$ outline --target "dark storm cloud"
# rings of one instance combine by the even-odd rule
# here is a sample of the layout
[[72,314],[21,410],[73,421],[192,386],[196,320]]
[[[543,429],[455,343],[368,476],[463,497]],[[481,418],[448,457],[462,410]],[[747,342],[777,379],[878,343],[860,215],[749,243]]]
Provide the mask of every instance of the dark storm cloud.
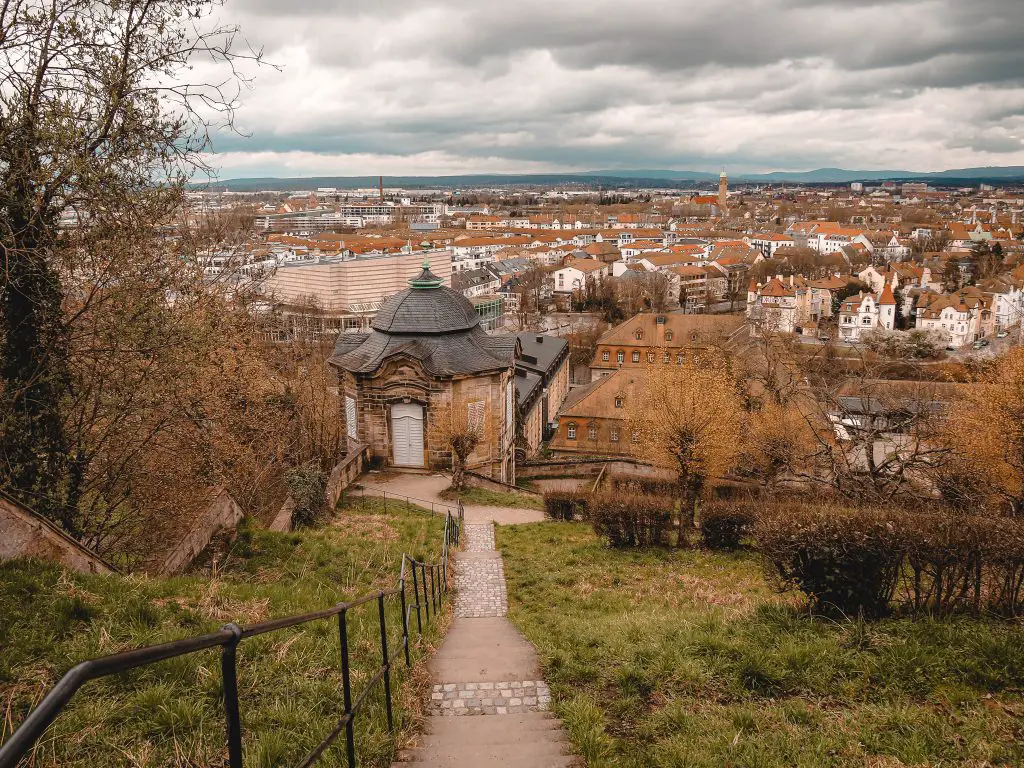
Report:
[[221,137],[215,145],[227,162],[243,168],[245,154],[296,155],[308,166],[321,160],[345,168],[346,158],[442,156],[440,163],[538,164],[561,167],[665,166],[752,167],[852,164],[949,165],[982,163],[989,154],[1020,161],[1024,134],[1024,0],[760,0],[690,3],[673,0],[519,0],[515,4],[458,0],[291,0],[228,0],[248,38],[265,45],[271,59],[285,65],[284,73],[260,76],[240,115],[252,138]]

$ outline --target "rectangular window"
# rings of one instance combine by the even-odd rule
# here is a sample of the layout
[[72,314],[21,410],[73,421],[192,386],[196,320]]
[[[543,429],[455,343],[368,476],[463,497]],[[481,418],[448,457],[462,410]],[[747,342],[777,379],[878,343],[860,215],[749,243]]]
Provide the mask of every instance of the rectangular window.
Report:
[[639,443],[639,434],[637,431],[633,431],[631,435],[631,442],[635,443]]
[[647,362],[652,364],[655,360],[655,355],[652,351],[647,354]]
[[598,430],[596,426],[590,426],[588,429],[588,439],[592,441],[596,441],[598,434]]
[[612,442],[619,442],[619,430],[616,426],[610,429],[610,438]]
[[576,429],[577,429],[575,424],[569,424],[567,430],[567,435],[568,439],[572,440],[576,440]]
[[635,363],[639,363],[640,361],[640,354],[637,350],[632,353],[632,362]]
[[619,351],[618,353],[617,351],[617,362],[619,363],[623,363],[625,358],[624,356],[624,352],[623,351]]
[[609,361],[610,359],[610,354],[607,350],[602,353],[602,360],[605,361]]

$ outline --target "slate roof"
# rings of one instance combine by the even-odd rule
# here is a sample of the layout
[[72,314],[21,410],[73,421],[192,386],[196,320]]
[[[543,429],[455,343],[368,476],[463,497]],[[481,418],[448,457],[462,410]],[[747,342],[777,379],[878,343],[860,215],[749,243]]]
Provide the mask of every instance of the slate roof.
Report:
[[479,325],[480,320],[475,310],[462,294],[444,286],[432,289],[410,288],[386,299],[371,324],[372,329],[389,333],[438,334],[471,329]]
[[387,358],[397,355],[406,355],[420,362],[428,373],[441,377],[463,374],[480,373],[508,368],[514,364],[515,336],[490,336],[478,326],[469,330],[437,335],[403,334],[391,334],[374,330],[368,333],[341,334],[329,362],[338,367],[354,373],[373,373]]
[[387,358],[397,355],[406,355],[418,361],[429,374],[442,377],[464,374],[473,374],[506,369],[513,366],[517,342],[515,335],[488,335],[480,326],[480,318],[470,301],[460,294],[444,286],[425,268],[421,275],[410,282],[412,287],[387,299],[373,321],[369,332],[340,334],[329,362],[336,367],[355,373],[373,373]]
[[542,390],[542,380],[540,375],[536,373],[517,366],[515,370],[515,383],[516,401],[519,408],[524,410],[526,405],[533,402]]
[[565,339],[529,332],[520,332],[518,336],[520,347],[520,355],[517,360],[517,367],[525,368],[548,376],[552,375],[568,353],[568,343]]

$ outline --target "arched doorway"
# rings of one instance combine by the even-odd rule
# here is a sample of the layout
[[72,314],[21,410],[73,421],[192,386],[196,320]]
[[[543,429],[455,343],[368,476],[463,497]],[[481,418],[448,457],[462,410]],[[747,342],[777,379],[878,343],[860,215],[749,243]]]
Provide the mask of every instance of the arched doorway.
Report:
[[418,467],[424,467],[424,457],[423,424],[424,418],[422,405],[413,403],[396,403],[391,406],[391,426],[392,436],[393,464],[397,466]]

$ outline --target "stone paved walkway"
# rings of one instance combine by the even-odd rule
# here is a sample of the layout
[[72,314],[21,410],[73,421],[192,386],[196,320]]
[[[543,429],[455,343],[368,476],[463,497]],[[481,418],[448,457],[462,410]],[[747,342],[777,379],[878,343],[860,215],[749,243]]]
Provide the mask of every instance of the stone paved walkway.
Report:
[[427,731],[417,748],[400,753],[395,768],[412,765],[460,767],[560,768],[583,765],[579,758],[568,754],[568,741],[560,722],[546,711],[550,703],[550,690],[541,677],[535,649],[506,619],[507,599],[501,555],[494,550],[494,525],[489,523],[465,525],[463,542],[466,548],[455,555],[457,597],[454,620],[443,643],[429,665],[433,682]]
[[[369,493],[385,491],[389,494],[402,495],[421,499],[441,505],[450,505],[454,503],[441,498],[439,494],[451,485],[450,476],[439,473],[370,472],[359,479]],[[465,518],[468,523],[478,523],[493,522],[500,524],[514,524],[544,521],[544,513],[533,509],[466,504],[464,506]]]

